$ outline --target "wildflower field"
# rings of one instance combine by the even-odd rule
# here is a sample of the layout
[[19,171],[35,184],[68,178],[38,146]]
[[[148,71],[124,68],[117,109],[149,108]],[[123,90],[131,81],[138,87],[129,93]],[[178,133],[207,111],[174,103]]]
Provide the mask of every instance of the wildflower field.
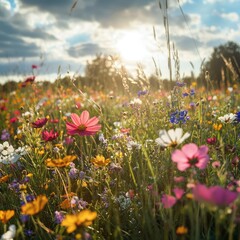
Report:
[[240,107],[239,89],[236,84],[223,91],[198,87],[195,82],[188,84],[176,82],[171,90],[167,91],[162,88],[156,91],[146,88],[122,94],[112,92],[106,93],[89,89],[79,89],[73,81],[73,88],[63,88],[60,83],[54,88],[45,89],[44,84],[33,80],[18,87],[15,91],[2,93],[0,103],[0,129],[1,133],[0,152],[0,239],[159,239],[240,239],[240,175],[239,168],[240,148],[239,135]]

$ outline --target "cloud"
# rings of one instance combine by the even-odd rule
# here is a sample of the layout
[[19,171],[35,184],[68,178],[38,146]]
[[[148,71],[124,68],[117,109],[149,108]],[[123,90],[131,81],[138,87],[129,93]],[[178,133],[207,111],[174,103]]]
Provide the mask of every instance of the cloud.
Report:
[[224,19],[234,22],[238,22],[239,18],[239,15],[235,12],[231,12],[229,13],[221,13],[220,16]]
[[11,14],[11,3],[10,5],[9,1],[5,0],[0,0],[0,7],[1,5],[0,10],[0,19],[5,17],[9,17]]
[[69,48],[68,51],[69,55],[76,58],[82,57],[90,55],[94,55],[104,53],[110,52],[106,49],[102,48],[97,44],[93,43],[82,43],[84,44],[79,44]]

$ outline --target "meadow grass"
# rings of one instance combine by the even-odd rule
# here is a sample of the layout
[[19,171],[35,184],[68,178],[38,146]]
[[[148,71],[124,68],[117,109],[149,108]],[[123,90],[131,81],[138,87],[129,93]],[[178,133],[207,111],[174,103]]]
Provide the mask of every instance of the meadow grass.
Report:
[[[235,84],[228,92],[210,91],[196,87],[194,81],[191,86],[177,84],[171,92],[163,91],[144,91],[138,96],[136,92],[125,95],[113,95],[96,91],[83,92],[76,89],[59,89],[43,91],[37,81],[3,96],[1,100],[1,127],[0,200],[0,233],[14,234],[16,239],[230,239],[239,239],[239,199],[238,194],[240,190],[239,173],[239,92]],[[91,117],[97,116],[102,129],[91,135],[71,134],[67,130],[67,122],[72,122],[70,115],[75,112],[79,117],[86,109]],[[208,150],[203,167],[199,167],[200,158],[195,154],[193,158],[189,157],[189,166],[183,170],[179,170],[179,163],[173,161],[173,153],[190,143],[207,146]],[[177,143],[177,136],[169,140],[169,130],[181,128],[184,134],[189,132],[189,137],[182,142]],[[164,135],[159,136],[159,130],[165,130],[165,145],[155,141]],[[45,119],[46,123],[36,128],[31,124],[40,119]],[[51,137],[42,134],[51,130],[58,134]],[[15,225],[16,231],[7,228],[11,225]],[[197,193],[199,184],[205,188]],[[216,187],[215,191],[208,191],[209,187]],[[183,159],[179,155],[179,162]],[[236,194],[232,198],[231,193]]]

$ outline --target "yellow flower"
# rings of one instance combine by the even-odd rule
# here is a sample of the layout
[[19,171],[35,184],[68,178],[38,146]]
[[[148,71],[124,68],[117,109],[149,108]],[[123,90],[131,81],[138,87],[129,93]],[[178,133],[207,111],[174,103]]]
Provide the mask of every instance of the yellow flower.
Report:
[[4,224],[5,224],[14,216],[15,212],[14,210],[5,210],[7,211],[0,210],[0,221]]
[[45,206],[48,201],[47,197],[44,195],[38,195],[36,199],[31,202],[29,202],[22,206],[21,209],[22,214],[27,215],[34,215],[40,212]]
[[213,126],[214,130],[218,130],[217,131],[221,130],[223,125],[221,124],[213,124]]
[[180,226],[176,229],[176,233],[180,235],[187,234],[188,232],[188,228],[187,228],[184,226]]
[[193,199],[193,194],[191,193],[187,193],[186,196],[188,199]]
[[97,217],[97,213],[91,211],[87,209],[86,210],[82,210],[82,211],[75,215],[66,215],[65,219],[62,221],[61,225],[67,228],[67,232],[70,233],[74,232],[77,228],[77,227],[81,226],[85,226],[86,227],[91,225],[93,220]]
[[73,161],[76,159],[76,156],[74,156],[68,155],[70,156],[66,156],[62,159],[46,159],[45,164],[46,162],[47,167],[63,167],[67,166]]
[[93,166],[99,167],[103,167],[108,165],[110,161],[110,159],[105,159],[105,157],[101,155],[97,155],[96,157],[91,160],[91,162],[95,165]]

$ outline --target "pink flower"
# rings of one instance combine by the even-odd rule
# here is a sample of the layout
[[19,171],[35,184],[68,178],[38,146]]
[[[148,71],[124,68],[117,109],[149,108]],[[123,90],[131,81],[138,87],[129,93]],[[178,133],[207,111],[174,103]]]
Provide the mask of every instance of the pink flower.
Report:
[[165,194],[163,194],[162,199],[162,203],[164,208],[170,208],[176,204],[177,200],[174,196],[169,195]]
[[180,188],[174,188],[173,191],[176,197],[176,199],[179,199],[177,200],[181,199],[184,193],[184,190]]
[[177,200],[180,200],[182,197],[184,193],[184,190],[180,188],[174,188],[173,191],[175,195],[175,197],[170,195],[164,194],[163,193],[162,199],[162,203],[164,208],[170,208],[176,204]]
[[69,135],[73,135],[77,134],[81,136],[86,136],[93,135],[101,129],[101,125],[99,123],[98,125],[99,119],[96,117],[89,118],[89,112],[85,110],[85,111],[82,112],[80,116],[74,113],[71,114],[71,119],[73,123],[67,122],[66,121],[67,132]]
[[199,168],[200,169],[205,169],[209,160],[208,151],[208,147],[204,145],[199,147],[195,144],[194,143],[190,143],[183,146],[181,150],[175,150],[172,154],[172,161],[177,163],[177,166],[178,170],[183,171],[192,166],[195,166]]
[[46,118],[42,118],[40,119],[36,120],[38,121],[32,122],[32,127],[35,128],[41,128],[42,127],[47,123],[48,119]]
[[233,192],[227,189],[223,188],[219,186],[213,186],[209,188],[208,189],[205,185],[199,184],[197,184],[193,189],[193,195],[196,200],[202,202],[206,202],[214,205],[221,206],[227,206],[234,202],[238,196],[238,194],[237,192]]
[[42,134],[42,139],[45,141],[52,141],[56,139],[59,135],[58,133],[53,131],[52,129],[50,132],[46,131],[43,131]]

